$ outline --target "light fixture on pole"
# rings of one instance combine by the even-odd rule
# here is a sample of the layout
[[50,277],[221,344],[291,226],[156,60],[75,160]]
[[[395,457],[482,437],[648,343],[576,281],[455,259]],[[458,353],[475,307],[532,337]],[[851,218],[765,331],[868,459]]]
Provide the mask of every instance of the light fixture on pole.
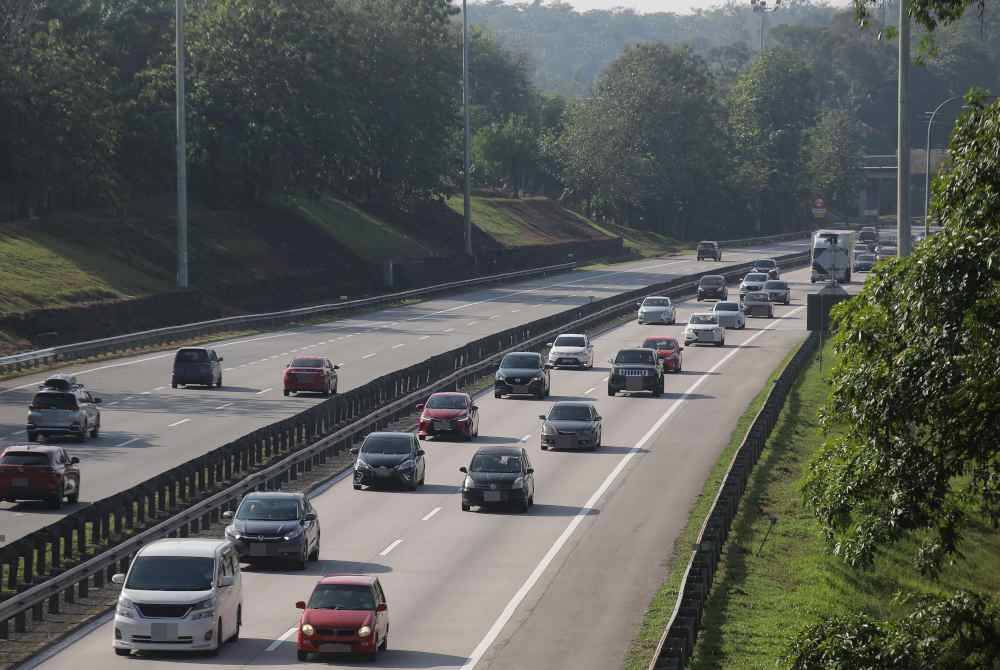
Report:
[[900,0],[899,8],[898,47],[898,88],[897,111],[897,230],[898,256],[902,258],[910,255],[911,247],[910,191],[910,179],[911,147],[909,110],[910,31],[909,0]]
[[185,65],[185,41],[184,37],[185,19],[185,0],[175,0],[176,44],[176,134],[177,200],[177,266],[176,283],[179,288],[187,288],[189,283],[188,270],[188,251],[187,232],[188,220],[186,157]]
[[470,113],[469,70],[469,32],[467,8],[467,0],[463,0],[462,5],[463,34],[462,43],[463,52],[462,59],[462,91],[464,126],[464,169],[463,208],[465,236],[464,240],[465,254],[472,256],[471,197],[471,158]]
[[924,217],[924,233],[925,237],[929,237],[930,233],[929,218],[929,191],[930,157],[932,130],[936,114],[947,104],[963,97],[959,95],[950,97],[942,102],[930,113],[926,137],[927,135],[925,154],[925,168]]
[[765,46],[766,24],[766,18],[767,14],[777,11],[781,8],[781,0],[774,0],[773,5],[769,6],[768,0],[751,0],[751,7],[753,12],[759,13],[761,18],[760,33],[760,51],[764,51]]

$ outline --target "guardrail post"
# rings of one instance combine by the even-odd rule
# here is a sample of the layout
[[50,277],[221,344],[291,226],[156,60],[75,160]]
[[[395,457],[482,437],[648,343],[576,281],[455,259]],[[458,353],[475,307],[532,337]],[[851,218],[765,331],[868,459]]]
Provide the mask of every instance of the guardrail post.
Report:
[[89,578],[84,578],[79,581],[77,585],[77,594],[78,598],[83,599],[87,598],[89,595]]
[[60,594],[56,593],[49,597],[48,602],[48,612],[51,614],[58,614],[60,611]]

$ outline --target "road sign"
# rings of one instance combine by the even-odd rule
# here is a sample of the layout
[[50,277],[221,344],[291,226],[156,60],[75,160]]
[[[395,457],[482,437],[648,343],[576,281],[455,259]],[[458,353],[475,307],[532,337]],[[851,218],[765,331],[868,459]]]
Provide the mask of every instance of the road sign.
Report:
[[812,212],[815,218],[820,219],[825,217],[827,212],[825,202],[822,198],[816,198],[813,204]]

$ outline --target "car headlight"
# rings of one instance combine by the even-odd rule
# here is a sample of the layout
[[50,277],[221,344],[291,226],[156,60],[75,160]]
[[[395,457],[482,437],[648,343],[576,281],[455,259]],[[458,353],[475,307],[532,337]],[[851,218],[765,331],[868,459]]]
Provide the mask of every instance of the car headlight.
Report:
[[357,635],[362,638],[368,637],[371,633],[371,629],[368,625],[364,625],[357,630]]
[[470,418],[468,415],[464,415],[456,418],[455,421],[460,422],[466,422],[470,420]]
[[524,485],[524,480],[523,475],[514,480],[512,485],[512,489],[522,489]]
[[356,462],[356,468],[362,470],[369,470],[372,468],[369,464],[359,457]]
[[546,422],[543,426],[542,431],[542,435],[554,435],[556,431],[554,429],[551,425]]
[[534,381],[543,381],[544,379],[544,375],[540,373],[538,374],[533,377]]
[[463,490],[471,490],[475,488],[475,482],[470,476],[466,476],[463,483]]
[[294,528],[290,531],[284,535],[284,539],[287,541],[297,538],[303,534],[303,528],[300,526]]
[[216,602],[215,598],[210,598],[194,604],[191,610],[191,617],[193,620],[208,619],[213,619],[215,616],[215,610]]
[[228,526],[225,530],[225,534],[227,538],[230,538],[236,540],[240,540],[242,536],[239,532],[235,530],[234,526]]
[[116,614],[119,615],[131,618],[136,618],[134,603],[125,597],[120,597],[117,604],[116,610]]
[[505,380],[504,376],[500,373],[497,373],[495,379],[496,377],[496,381],[500,382],[504,382]]
[[300,626],[300,630],[303,636],[308,637],[312,637],[315,633],[315,628],[311,624],[305,623]]
[[397,470],[409,470],[415,468],[415,461],[412,459],[408,459],[396,466]]

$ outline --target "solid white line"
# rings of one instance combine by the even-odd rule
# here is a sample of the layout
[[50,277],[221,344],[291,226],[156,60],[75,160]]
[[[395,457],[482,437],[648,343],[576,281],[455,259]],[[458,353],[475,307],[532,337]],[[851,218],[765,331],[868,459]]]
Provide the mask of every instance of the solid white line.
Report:
[[383,557],[387,555],[404,541],[401,539],[397,539],[384,549],[379,555]]
[[179,426],[188,422],[192,420],[190,418],[186,418],[184,419],[183,419],[168,425],[170,428]]
[[[739,350],[777,325],[779,319],[737,346],[695,381],[665,412],[619,462],[563,531],[509,602],[483,638],[470,655],[462,670],[472,670],[497,638],[518,607],[584,519],[599,501],[632,459],[655,434],[661,429],[664,424],[709,377],[713,373],[737,354]],[[784,315],[789,316],[804,308],[800,307]]]
[[226,408],[234,404],[233,402],[229,402],[215,408],[217,410],[221,410]]
[[589,394],[593,392],[596,388],[597,387],[593,387],[585,391],[585,394]]
[[392,349],[397,349],[406,346],[405,343],[401,343],[393,346]]
[[254,394],[256,395],[260,395],[265,394],[273,390],[273,387],[269,387],[267,388],[259,391]]
[[297,632],[297,627],[292,627],[280,636],[273,641],[271,643],[266,649],[267,652],[273,652],[285,642],[289,637]]
[[365,355],[361,358],[364,359],[362,360],[371,358],[377,355],[377,353],[370,353]]
[[118,447],[123,447],[138,441],[142,438],[133,438],[114,446]]
[[421,519],[423,521],[427,521],[434,517],[437,513],[441,511],[442,507],[436,507]]

